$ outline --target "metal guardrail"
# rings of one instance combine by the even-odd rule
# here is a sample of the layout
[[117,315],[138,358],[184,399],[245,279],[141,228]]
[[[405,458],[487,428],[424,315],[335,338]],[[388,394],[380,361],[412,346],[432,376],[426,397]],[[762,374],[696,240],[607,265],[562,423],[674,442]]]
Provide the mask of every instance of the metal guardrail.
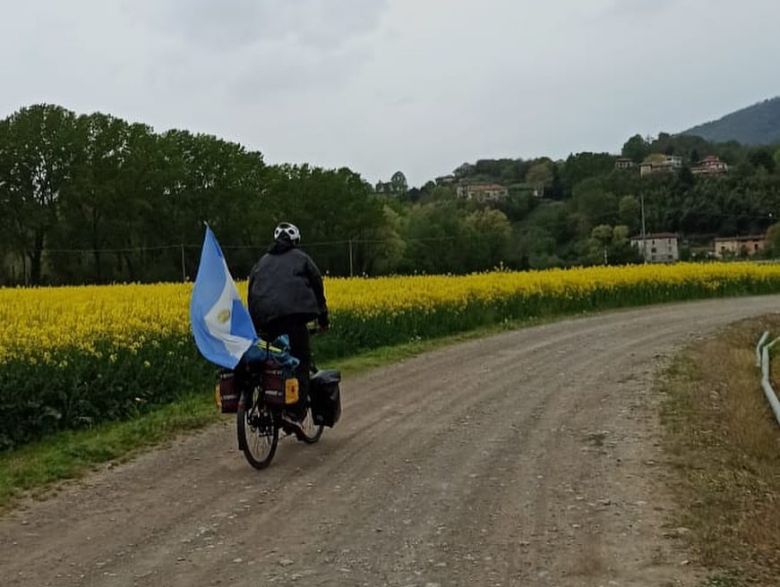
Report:
[[780,339],[780,337],[776,338],[771,342],[767,343],[769,336],[768,330],[761,337],[756,347],[757,365],[761,368],[762,374],[761,384],[765,395],[773,411],[778,424],[780,425],[780,402],[776,393],[771,384],[770,375],[770,358],[769,351]]
[[760,338],[757,344],[756,349],[756,367],[761,368],[762,358],[761,348],[765,343],[769,336],[769,332],[765,331]]

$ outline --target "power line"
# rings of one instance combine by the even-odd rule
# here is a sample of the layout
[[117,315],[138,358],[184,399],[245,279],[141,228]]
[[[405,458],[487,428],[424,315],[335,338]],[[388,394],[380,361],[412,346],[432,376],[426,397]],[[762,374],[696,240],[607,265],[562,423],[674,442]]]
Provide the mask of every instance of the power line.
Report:
[[45,248],[44,252],[49,253],[78,254],[89,253],[113,253],[136,252],[158,250],[180,249],[182,247],[189,248],[196,247],[200,247],[200,245],[191,245],[173,244],[171,245],[148,246],[140,247],[117,248],[99,249],[90,248],[74,249],[51,249]]
[[[180,244],[173,244],[118,248],[95,249],[91,248],[56,249],[45,248],[43,252],[61,254],[130,253],[164,250],[195,249],[201,249],[201,244]],[[302,247],[312,247],[342,245],[355,244],[384,244],[395,241],[391,239],[348,239],[346,240],[320,241],[311,243],[303,242]],[[405,242],[441,242],[457,240],[458,237],[450,236],[421,238],[401,239]],[[231,250],[262,250],[266,245],[220,245],[222,249]]]
[[[138,253],[150,251],[182,250],[186,249],[199,250],[203,245],[190,243],[170,244],[112,248],[66,248],[44,249],[45,254],[107,254]],[[694,219],[733,218],[737,220],[761,220],[769,223],[775,220],[773,213],[759,214],[726,213],[698,211],[682,212],[688,221]],[[379,245],[395,242],[395,239],[341,239],[327,241],[301,242],[303,248],[311,247],[344,246],[363,244],[368,245]],[[571,211],[560,210],[567,214],[567,218],[554,218],[532,224],[541,228],[548,226],[569,226],[573,220]],[[461,239],[462,237],[448,236],[399,239],[407,243],[422,243],[447,242]],[[255,245],[229,244],[220,246],[226,250],[262,250],[267,245]],[[594,215],[582,214],[589,220],[594,221],[619,218],[619,211]],[[529,212],[529,216],[524,220],[516,222],[520,224],[530,219],[536,209]]]

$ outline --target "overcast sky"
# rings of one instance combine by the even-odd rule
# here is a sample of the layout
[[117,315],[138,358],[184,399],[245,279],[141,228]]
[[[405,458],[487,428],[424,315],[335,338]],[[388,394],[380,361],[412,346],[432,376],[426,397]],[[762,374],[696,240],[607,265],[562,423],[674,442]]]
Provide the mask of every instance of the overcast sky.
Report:
[[630,134],[678,131],[780,93],[778,72],[780,1],[774,0],[356,0],[0,0],[0,117],[36,102],[58,103],[80,113],[98,111],[149,124],[159,131],[176,127],[215,134],[262,151],[268,162],[309,162],[329,167],[349,166],[373,182],[401,169],[414,185],[450,171],[461,163],[487,157],[565,156],[583,150],[616,152]]

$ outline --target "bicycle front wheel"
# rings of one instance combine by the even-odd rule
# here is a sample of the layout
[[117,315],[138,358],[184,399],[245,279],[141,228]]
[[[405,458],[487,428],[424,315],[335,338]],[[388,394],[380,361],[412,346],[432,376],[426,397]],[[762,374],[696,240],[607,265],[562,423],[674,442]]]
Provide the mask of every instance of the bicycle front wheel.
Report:
[[307,444],[313,444],[319,441],[323,433],[324,429],[324,425],[317,425],[314,420],[310,405],[307,409],[306,415],[300,426],[300,430],[298,433],[298,439]]

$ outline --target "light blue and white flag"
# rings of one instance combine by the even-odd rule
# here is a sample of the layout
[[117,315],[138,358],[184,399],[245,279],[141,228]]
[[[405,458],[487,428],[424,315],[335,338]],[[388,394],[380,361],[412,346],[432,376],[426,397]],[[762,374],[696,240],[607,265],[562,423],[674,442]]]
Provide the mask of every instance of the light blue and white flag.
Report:
[[192,294],[190,309],[191,327],[199,351],[209,361],[225,368],[234,369],[244,354],[258,339],[250,315],[242,303],[218,242],[210,228],[206,226],[206,232],[198,272]]

